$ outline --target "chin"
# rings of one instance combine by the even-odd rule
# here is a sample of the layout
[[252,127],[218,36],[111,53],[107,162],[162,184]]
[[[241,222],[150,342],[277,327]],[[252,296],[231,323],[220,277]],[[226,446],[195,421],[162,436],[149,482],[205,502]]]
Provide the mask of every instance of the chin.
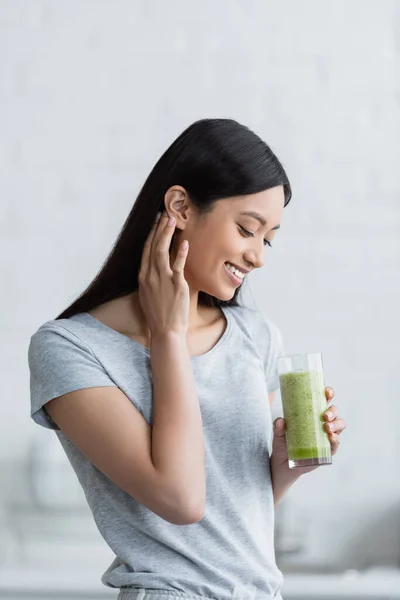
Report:
[[221,281],[220,285],[215,285],[215,278],[211,283],[210,278],[204,278],[201,282],[198,278],[198,280],[193,282],[193,289],[196,289],[204,293],[214,297],[221,301],[228,301],[232,299],[235,293],[237,288],[233,286],[229,285],[229,281],[226,285]]
[[232,299],[234,297],[236,289],[231,291],[226,291],[225,293],[221,293],[217,296],[219,300],[224,301],[228,301]]
[[227,286],[226,288],[222,288],[222,285],[221,287],[214,289],[207,287],[202,288],[202,291],[207,294],[216,298],[221,301],[228,301],[232,299],[234,295],[236,290],[232,288],[231,289]]

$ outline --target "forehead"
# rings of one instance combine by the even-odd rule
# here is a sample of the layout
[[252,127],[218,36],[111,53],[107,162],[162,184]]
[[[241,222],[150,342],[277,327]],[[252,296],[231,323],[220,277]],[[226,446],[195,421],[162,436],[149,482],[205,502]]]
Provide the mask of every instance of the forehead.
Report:
[[279,186],[253,194],[252,194],[223,199],[217,203],[218,208],[224,213],[239,214],[244,211],[253,211],[257,212],[261,215],[268,221],[274,221],[274,224],[279,222],[284,206],[284,191],[283,186]]

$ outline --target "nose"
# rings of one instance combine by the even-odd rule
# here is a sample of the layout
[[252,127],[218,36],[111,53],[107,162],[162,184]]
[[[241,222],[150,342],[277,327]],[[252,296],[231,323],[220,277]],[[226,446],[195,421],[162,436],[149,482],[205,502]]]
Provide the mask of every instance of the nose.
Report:
[[255,268],[260,268],[264,265],[265,253],[265,248],[263,245],[262,249],[249,248],[246,252],[244,256],[246,262],[251,264]]

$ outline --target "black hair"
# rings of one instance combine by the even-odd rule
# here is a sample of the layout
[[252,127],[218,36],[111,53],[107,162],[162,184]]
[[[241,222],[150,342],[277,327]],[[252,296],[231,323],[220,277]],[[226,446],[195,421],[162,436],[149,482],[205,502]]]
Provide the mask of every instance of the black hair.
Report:
[[[185,188],[189,196],[201,215],[211,211],[219,199],[256,193],[280,185],[284,187],[285,207],[291,199],[291,187],[283,166],[267,144],[256,134],[247,127],[231,119],[214,118],[198,120],[184,130],[160,158],[146,180],[110,253],[99,272],[83,293],[65,310],[56,319],[67,318],[81,312],[86,312],[106,302],[134,292],[138,289],[138,278],[143,247],[158,212],[164,210],[164,198],[167,191],[172,185],[179,185]],[[204,292],[199,291],[199,304],[210,306],[230,305],[237,306],[241,285],[230,300],[223,301]]]

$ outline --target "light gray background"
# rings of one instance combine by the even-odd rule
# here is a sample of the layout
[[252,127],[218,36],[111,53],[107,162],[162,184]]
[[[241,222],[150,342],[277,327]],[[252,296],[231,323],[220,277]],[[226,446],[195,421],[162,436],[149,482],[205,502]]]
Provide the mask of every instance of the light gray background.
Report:
[[[30,334],[64,308],[90,283],[111,248],[141,186],[159,156],[191,121],[205,117],[231,117],[249,126],[268,142],[286,166],[294,194],[263,270],[251,275],[249,299],[282,328],[287,352],[322,351],[327,383],[335,387],[337,404],[348,425],[333,465],[304,477],[290,491],[277,513],[281,544],[298,544],[297,563],[360,568],[374,564],[400,565],[399,390],[399,324],[400,2],[392,0],[313,0],[269,2],[260,0],[168,0],[108,0],[1,0],[0,5],[0,152],[1,378],[0,461],[2,476],[0,503],[5,522],[11,506],[29,502],[36,484],[43,501],[83,511],[81,494],[51,434],[30,422],[27,353]],[[45,476],[33,477],[32,460]],[[279,396],[272,411],[280,413]]]

